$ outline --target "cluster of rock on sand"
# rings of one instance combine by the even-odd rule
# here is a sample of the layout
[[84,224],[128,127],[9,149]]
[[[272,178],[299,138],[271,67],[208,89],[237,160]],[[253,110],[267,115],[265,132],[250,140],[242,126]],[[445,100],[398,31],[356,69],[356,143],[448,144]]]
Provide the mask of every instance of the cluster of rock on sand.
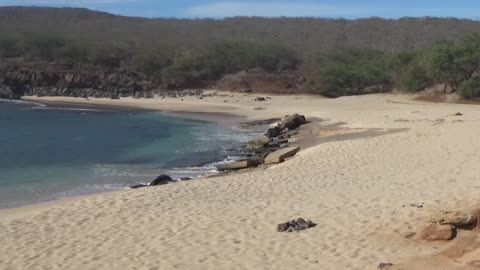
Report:
[[248,142],[246,146],[248,150],[247,159],[234,162],[217,167],[221,171],[232,171],[256,167],[261,164],[269,165],[283,162],[287,159],[299,153],[300,147],[291,145],[289,139],[298,133],[300,127],[307,123],[305,116],[297,114],[284,116],[280,121],[276,121],[270,125],[263,136]]
[[306,220],[302,218],[298,218],[297,220],[293,220],[283,223],[277,225],[277,231],[280,232],[287,232],[300,231],[315,227],[317,224],[310,220]]

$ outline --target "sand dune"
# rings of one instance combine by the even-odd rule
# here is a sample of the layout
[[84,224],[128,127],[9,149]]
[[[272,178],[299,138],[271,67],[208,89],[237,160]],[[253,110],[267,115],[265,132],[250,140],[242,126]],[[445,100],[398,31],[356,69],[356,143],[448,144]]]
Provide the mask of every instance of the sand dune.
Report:
[[[156,187],[99,194],[39,205],[0,211],[0,269],[362,269],[375,269],[380,262],[399,264],[395,269],[478,269],[478,243],[473,232],[462,233],[457,240],[449,242],[420,243],[410,237],[433,211],[476,205],[480,194],[480,140],[480,108],[474,105],[440,104],[413,101],[412,96],[396,95],[376,95],[340,98],[332,100],[308,96],[273,96],[272,100],[262,103],[253,101],[253,96],[228,93],[228,97],[219,97],[197,100],[193,98],[143,100],[123,99],[119,101],[89,99],[89,103],[126,105],[165,110],[208,112],[226,112],[250,119],[262,119],[297,112],[325,120],[315,124],[340,128],[342,132],[319,131],[320,144],[301,152],[291,160],[277,166],[249,172]],[[276,224],[298,217],[308,218],[318,223],[317,227],[298,233],[277,233]],[[465,251],[459,256],[448,255],[448,248],[456,248]],[[81,102],[63,98],[33,99]],[[453,116],[461,111],[464,116]]]

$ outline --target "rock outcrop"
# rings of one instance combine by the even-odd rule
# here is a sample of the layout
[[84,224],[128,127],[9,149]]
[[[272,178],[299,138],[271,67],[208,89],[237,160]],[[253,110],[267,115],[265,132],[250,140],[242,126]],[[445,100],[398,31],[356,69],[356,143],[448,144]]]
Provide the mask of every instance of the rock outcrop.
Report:
[[289,130],[293,130],[298,128],[302,125],[306,124],[306,120],[305,116],[297,114],[293,114],[292,116],[288,115],[283,118],[280,124],[281,127]]
[[199,90],[187,90],[167,91],[160,77],[156,76],[149,76],[143,73],[114,69],[109,69],[92,66],[88,66],[72,68],[51,65],[53,66],[31,67],[5,66],[0,66],[0,98],[11,99],[18,99],[24,95],[47,96],[94,97],[110,98],[115,99],[123,97],[131,96],[135,98],[150,98],[157,94],[162,97],[201,96],[203,91]]
[[298,146],[294,147],[287,147],[274,152],[269,154],[265,159],[265,163],[266,165],[284,162],[286,158],[293,157],[295,154],[299,152],[300,148],[301,147]]
[[153,186],[162,185],[168,184],[168,183],[173,181],[173,180],[170,176],[163,174],[162,174],[155,179],[149,183],[149,186]]
[[275,123],[270,125],[265,134],[268,138],[273,138],[279,136],[281,133],[281,127],[279,123]]
[[480,210],[475,210],[470,213],[461,211],[441,211],[433,215],[428,219],[428,223],[426,226],[416,233],[415,238],[418,240],[434,241],[443,240],[453,240],[456,236],[457,230],[471,230],[478,229],[478,219],[480,215]]
[[247,143],[247,148],[250,149],[254,150],[255,149],[260,149],[264,148],[268,146],[270,142],[270,139],[267,137],[262,137],[255,139],[248,142]]
[[455,236],[455,231],[454,227],[450,225],[446,225],[430,224],[418,232],[415,237],[418,240],[435,241],[444,240],[444,241],[453,239]]
[[238,161],[234,162],[219,166],[216,168],[220,171],[232,171],[245,169],[254,167],[258,166],[258,162],[255,160],[245,160],[241,161]]
[[292,114],[294,115],[288,115],[283,118],[278,122],[271,124],[267,130],[265,134],[267,137],[271,138],[276,137],[285,132],[298,129],[301,125],[303,125],[307,123],[306,118],[304,115],[296,114]]
[[458,211],[441,211],[430,217],[429,222],[434,224],[447,225],[451,225],[455,227],[464,227],[475,226],[477,222],[477,217],[469,213]]

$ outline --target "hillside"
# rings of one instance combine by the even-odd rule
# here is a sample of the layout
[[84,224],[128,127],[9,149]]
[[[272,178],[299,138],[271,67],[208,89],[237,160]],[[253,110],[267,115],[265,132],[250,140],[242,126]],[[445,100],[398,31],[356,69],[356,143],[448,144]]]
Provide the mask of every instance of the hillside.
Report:
[[[324,84],[324,67],[339,55],[351,55],[378,53],[390,58],[404,52],[424,49],[441,40],[458,40],[473,33],[480,33],[480,21],[449,18],[404,18],[397,20],[374,18],[354,20],[309,18],[230,18],[221,20],[205,19],[152,19],[120,16],[84,9],[68,8],[12,7],[0,7],[0,47],[1,69],[13,68],[27,69],[31,72],[46,71],[58,73],[61,78],[66,71],[75,73],[96,70],[95,74],[109,72],[131,74],[135,73],[135,77],[146,77],[148,89],[138,88],[144,90],[172,88],[205,87],[213,84],[224,75],[257,68],[269,73],[287,72],[299,74],[314,89],[321,89]],[[3,84],[11,84],[12,78],[3,78]],[[6,72],[2,71],[0,77],[4,76]],[[206,54],[210,62],[206,63]]]
[[106,13],[76,8],[5,7],[0,7],[0,31],[1,35],[23,32],[51,32],[63,34],[70,38],[77,39],[85,37],[92,39],[97,38],[121,41],[131,41],[146,46],[150,43],[167,46],[171,45],[187,47],[200,47],[215,40],[234,39],[280,42],[310,53],[333,49],[339,46],[366,48],[395,53],[408,49],[424,48],[434,41],[445,39],[458,39],[468,34],[480,32],[480,21],[450,18],[404,18],[397,20],[374,18],[353,20],[302,18],[277,18],[239,17],[220,20],[206,19],[189,20],[185,19],[152,19],[117,16]]

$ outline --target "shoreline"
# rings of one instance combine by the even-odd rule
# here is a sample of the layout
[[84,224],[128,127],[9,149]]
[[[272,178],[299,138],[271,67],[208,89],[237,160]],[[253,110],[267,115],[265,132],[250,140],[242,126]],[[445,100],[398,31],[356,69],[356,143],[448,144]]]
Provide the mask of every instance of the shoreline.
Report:
[[[52,109],[66,110],[73,109],[82,109],[98,111],[133,112],[157,112],[170,117],[213,123],[223,126],[227,129],[241,129],[247,132],[256,133],[254,128],[241,126],[240,124],[244,118],[239,116],[223,112],[199,112],[177,111],[167,111],[143,107],[139,105],[135,106],[133,105],[113,104],[85,103],[78,101],[73,102],[57,100],[52,101],[48,100],[38,99],[31,97],[22,99],[19,103],[29,103]],[[36,209],[37,207],[53,205],[60,201],[73,201],[90,196],[131,189],[126,185],[124,188],[107,191],[98,191],[86,194],[68,196],[25,204],[9,207],[0,208],[0,213],[9,212],[14,212],[17,210],[31,209]],[[220,176],[229,173],[220,171],[214,173],[204,172],[204,174],[191,178],[191,180],[195,180]],[[8,103],[18,103],[14,101],[4,100]],[[217,160],[212,163],[219,163],[224,160]],[[208,164],[213,164],[209,162],[206,164],[197,166],[202,167]],[[131,185],[136,184],[132,181]]]
[[[430,215],[440,210],[463,210],[478,203],[480,192],[478,168],[480,147],[476,134],[480,133],[479,107],[475,105],[433,103],[415,100],[413,95],[382,94],[332,99],[325,99],[312,96],[274,96],[262,104],[253,100],[256,95],[228,94],[231,98],[224,102],[223,97],[213,97],[206,101],[185,99],[183,108],[190,106],[197,111],[214,110],[218,106],[208,107],[211,103],[223,107],[219,110],[245,116],[239,119],[254,120],[280,117],[286,114],[299,113],[318,120],[305,130],[305,135],[315,140],[310,148],[303,150],[290,160],[275,166],[143,189],[107,192],[0,211],[0,238],[2,242],[0,260],[7,268],[20,269],[36,267],[62,269],[134,268],[145,269],[160,267],[167,269],[277,269],[305,268],[340,269],[373,269],[380,263],[394,263],[393,270],[409,262],[407,269],[435,270],[412,260],[417,257],[432,258],[454,246],[464,251],[461,258],[440,257],[442,263],[455,269],[463,269],[480,254],[478,247],[461,247],[464,232],[459,233],[459,239],[448,242],[419,242],[410,237],[423,226]],[[299,233],[280,233],[275,230],[277,224],[299,217],[313,220],[318,226]],[[166,109],[169,100],[154,100],[137,100],[145,107]],[[181,100],[174,100],[170,106],[180,110]]]
[[110,104],[91,102],[88,101],[82,102],[82,98],[77,98],[80,99],[75,101],[61,100],[61,96],[58,100],[48,100],[53,97],[47,97],[46,101],[42,98],[27,96],[29,97],[22,97],[21,101],[31,102],[41,104],[47,107],[60,109],[65,108],[93,109],[103,111],[118,111],[137,112],[141,111],[152,112],[158,112],[176,117],[194,120],[206,121],[220,123],[236,123],[241,120],[235,120],[243,117],[236,115],[224,112],[199,112],[191,111],[161,110],[153,108],[144,107],[139,104],[135,105],[119,104],[112,103]]
[[[258,133],[263,132],[268,125],[264,124],[256,124],[256,120],[246,121],[247,117],[226,112],[217,112],[208,107],[208,112],[202,111],[187,111],[183,107],[178,110],[169,111],[159,108],[152,108],[141,104],[149,99],[138,99],[138,104],[122,104],[121,100],[117,103],[118,100],[105,100],[102,98],[93,98],[89,99],[81,98],[57,97],[22,97],[21,101],[42,105],[48,108],[57,109],[82,109],[104,111],[135,112],[158,112],[168,116],[185,119],[203,121],[215,123],[223,126],[228,129],[239,129],[253,133]],[[88,196],[126,190],[131,190],[128,186],[122,189],[107,191],[99,191],[86,194],[63,197],[5,208],[0,208],[0,213],[4,212],[8,212],[8,210],[37,208],[37,206],[46,206],[55,204],[58,201],[74,201]],[[200,175],[191,179],[192,180],[206,179],[215,177],[219,177],[230,174],[248,173],[250,171],[262,168],[250,168],[237,171],[220,171],[210,174]],[[307,147],[302,147],[302,151],[313,146],[310,140],[305,140],[307,144],[299,143],[303,146],[309,145]],[[214,163],[222,162],[224,160],[218,160]],[[175,100],[179,98],[171,98]]]

